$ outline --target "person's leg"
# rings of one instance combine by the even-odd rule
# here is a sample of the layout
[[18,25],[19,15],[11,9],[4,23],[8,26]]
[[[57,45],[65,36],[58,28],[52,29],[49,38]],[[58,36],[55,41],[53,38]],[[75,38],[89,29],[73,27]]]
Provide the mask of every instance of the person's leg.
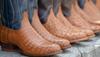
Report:
[[49,42],[41,37],[35,30],[36,29],[32,28],[31,24],[29,22],[28,15],[27,11],[28,1],[32,1],[30,0],[3,0],[4,2],[4,6],[2,10],[3,10],[3,14],[4,18],[1,19],[2,23],[2,25],[0,25],[0,42],[8,44],[9,43],[16,45],[22,50],[22,52],[26,54],[26,55],[33,56],[42,56],[53,55],[59,53],[61,50],[60,46],[56,44],[51,44],[53,43]]

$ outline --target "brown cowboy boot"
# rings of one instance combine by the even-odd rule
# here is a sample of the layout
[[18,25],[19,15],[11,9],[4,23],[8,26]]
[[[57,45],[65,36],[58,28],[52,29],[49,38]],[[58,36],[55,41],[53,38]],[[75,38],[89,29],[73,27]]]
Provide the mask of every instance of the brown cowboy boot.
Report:
[[[62,21],[62,23],[64,23],[64,25],[66,25],[67,28],[69,28],[70,31],[72,29],[72,31],[71,32],[74,33],[75,32],[75,33],[79,33],[83,31],[86,32],[88,36],[93,37],[94,35],[93,31],[87,29],[82,29],[77,27],[75,27],[75,25],[74,26],[73,25],[71,25],[71,23],[68,20],[71,20],[71,19],[66,19],[69,17],[66,18],[63,16],[62,11],[63,9],[65,9],[64,5],[62,6],[63,7],[61,11],[61,8],[59,8],[57,16],[61,22]],[[63,1],[66,2],[67,0]],[[72,12],[70,16],[72,15]],[[62,3],[63,5],[64,3]],[[75,17],[75,16],[72,16]],[[72,19],[73,20],[73,18]],[[76,32],[77,31],[77,32]]]
[[[83,40],[89,39],[87,37],[88,37],[86,33],[82,32],[77,34],[77,33],[73,34],[72,32],[70,32],[66,28],[55,16],[53,11],[53,13],[52,6],[50,7],[50,3],[51,3],[51,5],[52,5],[52,2],[53,0],[52,1],[51,0],[46,0],[45,2],[44,0],[39,0],[40,2],[39,2],[39,17],[40,17],[42,23],[49,32],[52,33],[52,34],[62,38],[68,39],[72,43],[72,42],[77,42]],[[44,17],[44,16],[49,15],[47,17]],[[47,13],[49,11],[50,13],[49,14]],[[44,5],[45,3],[46,5]],[[44,11],[44,14],[43,11]],[[45,14],[47,14],[45,15]],[[45,18],[47,18],[45,19]],[[47,3],[47,4],[46,4]],[[49,5],[48,5],[49,4]],[[48,5],[48,6],[47,5]],[[49,8],[50,7],[50,8]],[[47,12],[46,11],[47,11]],[[41,14],[42,13],[42,14]],[[44,18],[43,17],[44,17]],[[44,21],[43,21],[44,20]],[[46,21],[46,22],[45,22]]]
[[[55,13],[55,15],[58,18],[59,21],[61,21],[63,23],[63,25],[65,25],[66,26],[66,30],[68,30],[67,33],[69,33],[68,35],[70,35],[73,34],[74,35],[75,34],[75,36],[74,37],[81,38],[81,35],[77,36],[78,34],[80,34],[81,32],[83,32],[83,31],[85,32],[84,30],[75,27],[63,16],[63,14],[62,14],[62,10],[61,11],[60,2],[61,2],[61,0],[54,0],[54,8],[53,8]],[[88,36],[95,36],[93,34],[89,34],[89,31],[88,32],[86,32]],[[83,40],[86,40],[86,39],[83,39]],[[80,41],[82,41],[82,39]],[[57,4],[57,3],[59,3]],[[77,33],[77,35],[76,34]],[[63,0],[64,1],[64,0]],[[55,8],[56,7],[56,8]],[[57,11],[58,11],[58,12]],[[87,31],[87,30],[86,31]],[[71,34],[70,33],[71,33]]]
[[[14,11],[16,14],[14,14],[16,16],[17,15],[17,17],[15,17],[12,15],[11,16],[9,15],[10,17],[9,18],[11,18],[13,16],[14,19],[13,19],[13,25],[16,25],[17,23],[15,23],[15,22],[20,20],[21,21],[21,23],[19,21],[18,24],[20,24],[21,26],[17,25],[17,27],[14,26],[10,26],[12,24],[8,23],[8,24],[10,24],[9,26],[8,25],[5,25],[3,23],[0,25],[0,42],[2,42],[2,43],[6,43],[6,44],[14,44],[14,45],[17,45],[23,51],[23,53],[27,54],[27,55],[32,55],[32,56],[47,56],[47,55],[53,55],[58,53],[61,52],[60,46],[56,44],[52,44],[52,43],[47,41],[47,40],[43,39],[34,29],[30,24],[28,19],[28,16],[27,13],[25,11],[26,10],[26,7],[25,8],[23,7],[24,9],[23,10],[24,12],[23,12],[23,16],[22,16],[22,12],[20,11],[20,7],[19,4],[17,6],[16,1],[19,3],[20,1],[19,0],[14,0],[14,1],[13,0],[10,0],[10,3],[9,0],[5,0],[4,5],[5,5],[5,7],[8,6],[9,8],[6,8],[4,10],[8,10],[8,11],[4,11],[5,13],[4,14],[6,14],[6,16],[9,16],[7,15],[9,13],[10,10],[10,15],[12,12],[11,11],[12,9],[10,8],[10,5],[12,4],[13,7],[15,8],[15,7],[19,7],[19,11],[17,10]],[[27,2],[28,0],[24,0],[21,2],[21,5],[24,5],[25,6],[24,3],[27,4]],[[7,22],[9,22],[9,21],[7,21],[9,19],[5,20],[5,22],[7,21]],[[17,13],[19,13],[20,15],[18,16]],[[21,18],[22,20],[20,20],[20,18],[19,17],[23,17]],[[16,19],[18,17],[19,19]],[[10,19],[12,23],[12,20]],[[6,3],[6,6],[5,3]],[[10,4],[11,3],[11,4]],[[22,9],[22,8],[21,8]],[[13,9],[14,10],[14,9]],[[17,13],[16,12],[17,12]],[[6,18],[6,17],[5,17]],[[8,18],[8,17],[7,18]],[[4,20],[4,19],[3,19]],[[4,22],[4,21],[3,22]],[[11,27],[11,28],[10,28]]]
[[[100,20],[99,17],[100,19],[100,14],[98,10],[92,3],[90,0],[84,0],[86,1],[84,7],[84,9],[83,9],[88,15],[89,16],[93,19],[86,19],[90,22],[96,24],[100,24]],[[90,11],[91,11],[91,12],[90,13]]]
[[[67,39],[63,39],[55,36],[48,32],[45,28],[41,23],[39,19],[38,13],[37,8],[38,10],[37,6],[33,6],[35,7],[30,8],[32,9],[33,8],[33,9],[31,12],[31,10],[30,11],[31,14],[32,12],[33,10],[33,13],[33,19],[31,16],[32,22],[31,23],[33,27],[34,29],[35,27],[35,29],[42,37],[48,41],[49,41],[56,44],[60,45],[62,49],[68,48],[71,47],[70,43]],[[31,1],[30,5],[32,3]],[[37,2],[36,1],[36,3],[37,3]]]
[[78,4],[78,0],[76,0],[75,3],[75,9],[76,11],[85,21],[86,22],[89,24],[90,29],[94,31],[95,33],[100,32],[100,26],[95,24],[90,23],[87,19],[91,19],[91,17],[90,17],[80,8]]
[[55,54],[60,51],[60,47],[58,45],[54,44],[52,44],[44,39],[39,35],[38,35],[37,31],[36,33],[35,31],[28,22],[27,24],[27,21],[29,21],[25,19],[28,18],[25,16],[27,16],[25,12],[24,16],[23,20],[24,19],[22,22],[22,28],[18,30],[13,30],[8,28],[4,26],[0,26],[0,33],[1,35],[0,36],[1,40],[0,41],[3,43],[9,43],[17,45],[18,47],[22,49],[25,54],[29,55],[38,56],[42,56],[51,55]]

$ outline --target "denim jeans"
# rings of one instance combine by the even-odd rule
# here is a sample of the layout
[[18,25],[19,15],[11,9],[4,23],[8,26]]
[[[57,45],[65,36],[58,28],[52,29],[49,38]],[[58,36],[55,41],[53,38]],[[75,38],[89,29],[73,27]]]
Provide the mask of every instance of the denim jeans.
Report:
[[71,11],[72,1],[74,0],[62,0],[61,7],[62,7],[62,11],[65,17],[66,16],[70,16],[71,15]]
[[59,8],[60,5],[61,7],[61,0],[53,0],[53,9],[55,16],[57,15]]
[[96,4],[96,0],[92,0],[94,4]]
[[53,0],[53,8],[55,15],[57,15],[59,7],[60,5],[62,9],[62,11],[64,16],[70,16],[71,14],[70,10],[71,11],[72,0]]
[[40,20],[43,25],[47,20],[47,18],[50,12],[50,10],[53,6],[53,0],[38,0],[38,8],[39,12],[38,10]]
[[28,12],[30,24],[32,22],[32,18],[34,14],[34,10],[37,9],[38,9],[38,0],[28,0]]
[[84,9],[85,1],[86,0],[78,0],[78,4],[81,9]]
[[2,24],[3,25],[9,28],[14,29],[19,29],[21,26],[22,16],[23,12],[27,9],[27,1],[29,0],[2,0],[2,7],[4,8],[1,9],[2,13],[1,15],[4,17],[1,19],[0,20]]

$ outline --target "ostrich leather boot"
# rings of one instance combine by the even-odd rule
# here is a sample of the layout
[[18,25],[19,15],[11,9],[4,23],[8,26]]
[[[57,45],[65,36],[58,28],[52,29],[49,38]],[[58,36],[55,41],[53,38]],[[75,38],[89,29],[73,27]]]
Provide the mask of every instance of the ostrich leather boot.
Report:
[[[77,33],[80,33],[84,31],[88,35],[88,37],[93,37],[94,35],[93,31],[88,29],[83,29],[83,28],[77,27],[73,23],[69,22],[72,19],[72,20],[74,19],[77,20],[76,22],[81,20],[77,20],[78,17],[77,18],[75,16],[77,16],[77,15],[75,15],[75,14],[73,15],[74,12],[72,12],[72,11],[68,10],[68,4],[67,3],[69,0],[64,0],[62,1],[62,11],[60,10],[58,11],[58,15],[60,15],[58,16],[60,18],[59,16],[63,16],[63,18],[60,19],[60,22],[62,20],[62,22],[70,29],[72,29],[72,33],[73,33],[73,30],[75,32],[77,31]],[[71,12],[71,14],[69,14],[69,11]],[[59,14],[62,13],[63,10],[63,14]],[[71,3],[74,1],[71,1]],[[72,16],[73,18],[70,18]],[[73,6],[72,5],[70,7]],[[71,9],[72,10],[72,8]],[[63,15],[64,14],[64,16]],[[68,16],[68,15],[70,15]],[[64,16],[66,16],[64,17]],[[67,9],[67,10],[66,9]],[[73,16],[72,15],[73,15]],[[66,17],[66,18],[65,17]],[[81,17],[80,17],[81,18]],[[70,18],[70,19],[69,18]],[[73,24],[73,25],[72,24]]]
[[22,0],[24,1],[20,0],[3,0],[3,2],[2,2],[4,6],[3,11],[3,19],[0,20],[1,22],[2,20],[2,24],[0,26],[0,42],[7,44],[12,44],[17,46],[22,50],[22,54],[23,53],[30,56],[42,56],[53,55],[58,53],[61,52],[61,49],[59,45],[51,43],[52,42],[49,42],[40,36],[31,25],[29,22],[28,17],[27,10],[26,12],[27,8],[27,4],[28,0]]
[[[85,3],[83,7],[85,8],[83,8],[84,12],[86,12],[88,15],[89,16],[93,19],[86,19],[92,23],[97,24],[99,24],[100,26],[100,21],[99,17],[100,19],[100,14],[98,8],[94,6],[96,5],[93,5],[92,1],[88,0],[85,0]],[[91,11],[91,12],[90,13],[90,11]]]
[[[47,0],[49,1],[45,0],[39,0],[39,13],[38,11],[40,20],[44,26],[48,31],[54,35],[58,36],[56,37],[60,37],[66,39],[67,39],[72,43],[73,42],[77,42],[81,40],[86,39],[88,38],[86,34],[87,33],[82,32],[78,34],[73,34],[72,32],[68,33],[68,31],[66,27],[55,17],[52,7],[53,7],[53,2],[52,1],[54,0]],[[43,13],[43,11],[44,11],[44,12]],[[46,21],[46,22],[45,23],[45,21]]]
[[76,0],[75,3],[75,9],[78,14],[85,20],[85,22],[89,24],[90,29],[94,31],[94,33],[100,32],[100,26],[95,24],[90,23],[87,19],[91,19],[92,18],[88,16],[79,6],[80,6],[78,2],[80,0]]
[[[30,10],[29,11],[30,11],[30,18],[29,17],[30,21],[34,29],[39,33],[43,38],[46,39],[47,41],[49,41],[53,43],[60,45],[62,49],[66,49],[66,48],[69,48],[71,45],[70,45],[70,42],[67,39],[62,39],[62,38],[57,37],[48,32],[42,24],[39,19],[39,21],[38,10],[37,10],[38,8],[37,8],[37,4],[35,6],[33,5],[34,6],[29,8]],[[31,3],[29,2],[30,5],[32,5],[33,4],[31,0]],[[34,4],[37,3],[37,0],[32,0],[36,2]],[[33,15],[32,17],[31,15]],[[32,3],[32,4],[31,3]],[[33,11],[33,12],[32,12]],[[31,21],[32,21],[32,22]]]

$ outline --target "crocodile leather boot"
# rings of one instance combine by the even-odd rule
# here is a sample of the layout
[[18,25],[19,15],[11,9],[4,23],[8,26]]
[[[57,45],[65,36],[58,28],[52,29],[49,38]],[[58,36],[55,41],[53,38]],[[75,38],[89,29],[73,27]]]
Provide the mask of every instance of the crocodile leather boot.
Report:
[[[84,39],[86,40],[88,38],[86,33],[82,32],[78,34],[77,33],[75,34],[71,33],[73,32],[67,33],[69,32],[65,26],[56,18],[52,9],[53,3],[52,1],[54,0],[47,0],[49,1],[45,0],[40,0],[39,5],[39,16],[40,20],[44,26],[48,31],[54,35],[57,35],[55,36],[67,39],[72,43],[72,42],[76,42],[80,41]],[[44,11],[44,12],[43,13],[43,11]],[[43,22],[43,20],[44,20],[44,21]],[[46,22],[45,23],[45,21],[46,21]]]
[[[72,32],[70,33],[75,34],[77,34],[75,33],[79,34],[84,31],[85,32],[86,32],[89,37],[93,37],[94,35],[92,31],[85,29],[87,30],[80,29],[82,28],[77,28],[77,27],[72,25],[68,20],[69,19],[65,18],[62,12],[62,10],[66,9],[62,7],[61,9],[60,5],[61,7],[61,0],[54,0],[54,8],[53,6],[54,10],[55,16],[65,25],[67,30],[68,30],[68,33]],[[73,1],[69,0],[71,1],[67,0],[63,0],[62,2],[62,4],[65,4],[63,2],[67,2],[66,3],[65,5],[69,7],[69,8],[66,8],[68,12],[66,13],[64,13],[68,16],[72,15],[69,13],[71,13],[70,10],[71,5],[70,8],[68,5],[70,5],[70,3]],[[78,37],[81,38],[80,36],[81,36],[81,35],[77,37],[78,39]],[[68,4],[67,3],[68,1]],[[70,35],[70,34],[69,33],[69,35]],[[74,37],[75,37],[75,36],[74,35]],[[84,40],[84,39],[83,38],[83,40]],[[82,41],[82,40],[81,39],[81,41]]]
[[2,1],[4,8],[3,6],[2,12],[3,10],[3,16],[2,14],[3,18],[1,19],[0,20],[1,21],[0,28],[0,42],[7,44],[12,44],[17,46],[21,49],[24,54],[31,56],[42,56],[53,55],[58,53],[61,52],[61,49],[59,45],[51,43],[52,42],[49,42],[40,36],[31,25],[29,22],[28,18],[27,9],[27,4],[28,0],[3,0],[3,3]]
[[[30,14],[30,19],[32,22],[31,23],[34,29],[35,28],[35,30],[45,39],[48,41],[52,42],[53,43],[60,45],[62,49],[69,48],[71,46],[69,41],[65,39],[64,39],[57,37],[48,32],[42,24],[39,19],[39,16],[38,16],[38,8],[37,8],[37,5],[34,6],[33,7],[30,7],[30,10],[29,10],[31,14]],[[31,6],[33,3],[32,3],[32,0],[31,3],[29,3]],[[35,3],[37,3],[37,0],[33,0],[33,1],[36,1]],[[33,9],[32,11],[31,9]],[[33,15],[32,17],[31,15]],[[32,4],[31,3],[32,3]],[[33,11],[33,12],[32,12]],[[32,14],[33,13],[33,14]]]
[[[85,0],[85,3],[83,7],[85,8],[83,8],[84,12],[86,12],[88,15],[89,16],[93,19],[88,19],[88,21],[90,21],[92,23],[96,24],[100,24],[100,20],[99,17],[100,19],[100,14],[98,8],[96,7],[95,6],[92,2],[93,1],[87,0]],[[90,13],[90,11],[91,11],[91,12]]]
[[78,14],[85,20],[85,22],[89,24],[90,29],[94,31],[94,33],[100,32],[100,26],[95,24],[93,24],[88,21],[87,20],[87,19],[91,19],[91,17],[90,17],[79,7],[80,5],[78,3],[79,0],[76,0],[75,5],[75,9]]
[[71,23],[72,24],[75,26],[80,27],[78,28],[83,28],[85,30],[86,29],[90,30],[90,33],[91,34],[93,34],[93,32],[91,32],[92,31],[89,24],[88,23],[88,22],[83,19],[76,11],[75,2],[78,0],[74,0],[72,5],[71,14],[71,15],[68,19]]
[[[74,24],[73,25],[71,25],[71,22],[68,21],[72,19],[73,20],[73,19],[76,19],[77,20],[75,17],[75,13],[74,16],[72,16],[74,12],[72,12],[72,8],[70,12],[72,13],[70,15],[68,15],[69,14],[69,11],[68,8],[69,8],[67,2],[69,2],[69,0],[64,0],[62,1],[62,9],[63,11],[60,10],[58,11],[59,16],[58,17],[61,18],[60,21],[62,20],[63,23],[65,23],[66,26],[67,26],[67,28],[69,28],[71,30],[72,29],[73,32],[72,33],[76,31],[77,31],[77,33],[83,32],[83,31],[86,32],[89,37],[93,37],[94,35],[93,31],[89,30],[89,29],[83,29],[75,26]],[[64,15],[62,19],[61,17],[64,14]],[[73,17],[73,18],[69,19],[70,17]],[[63,12],[63,14],[59,14]],[[73,1],[71,3],[72,3]],[[59,13],[59,12],[61,12]],[[66,16],[64,17],[64,16]],[[67,17],[65,18],[65,17]],[[71,6],[70,6],[71,7]],[[66,9],[67,9],[67,10]],[[60,17],[59,17],[60,16]],[[78,18],[78,17],[77,18]],[[77,31],[78,30],[78,31]]]

